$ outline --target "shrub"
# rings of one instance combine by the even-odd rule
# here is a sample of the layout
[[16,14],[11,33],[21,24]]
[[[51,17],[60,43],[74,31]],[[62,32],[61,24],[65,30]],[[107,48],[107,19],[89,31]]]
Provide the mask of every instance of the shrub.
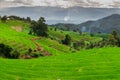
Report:
[[4,57],[5,58],[12,58],[16,59],[19,58],[20,54],[20,53],[15,50],[14,50],[9,46],[1,43],[0,46],[0,56]]
[[62,40],[62,43],[66,45],[71,45],[71,38],[68,34],[66,35],[64,40]]
[[0,56],[7,58],[10,58],[11,56],[11,54],[10,54],[12,50],[12,48],[6,45],[2,44],[0,44]]

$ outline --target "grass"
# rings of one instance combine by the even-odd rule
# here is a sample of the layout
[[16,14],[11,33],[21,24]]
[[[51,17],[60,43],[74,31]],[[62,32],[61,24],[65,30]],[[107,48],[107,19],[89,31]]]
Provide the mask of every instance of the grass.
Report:
[[[36,45],[29,39],[33,38],[33,36],[26,34],[22,32],[18,32],[11,28],[11,24],[10,26],[7,22],[6,24],[4,23],[0,23],[0,43],[3,43],[8,45],[14,48],[19,51],[20,51],[20,53],[24,52],[24,50],[26,50],[30,48],[35,49],[36,47]],[[26,48],[23,50],[21,50],[21,48]]]
[[120,78],[120,72],[119,74],[120,68],[119,70],[120,64],[119,59],[120,55],[119,52],[120,54],[119,48],[104,48],[100,49],[84,50],[83,51],[71,54],[62,54],[58,56],[46,57],[36,59],[26,60],[22,60],[0,59],[0,80],[119,80]]
[[[22,54],[23,54],[27,53],[29,48],[32,48],[33,50],[37,48],[38,47],[34,44],[35,43],[31,41],[32,38],[36,38],[37,36],[32,35],[28,35],[29,30],[29,26],[28,25],[30,24],[20,21],[8,21],[5,23],[0,22],[0,43],[2,43],[6,44],[10,46],[21,53]],[[42,46],[44,50],[46,50],[50,53],[55,55],[59,55],[59,53],[70,53],[69,49],[70,47],[60,44],[57,41],[46,38],[41,37],[41,39],[36,41]],[[19,27],[23,28],[23,31],[21,32],[17,32],[14,28],[13,30],[12,26],[21,26]]]
[[[100,38],[98,35],[94,37],[91,37],[90,35],[83,33],[83,37],[82,35],[81,37],[79,32],[68,31],[64,31],[57,29],[57,31],[54,30],[54,28],[51,30],[49,30],[49,34],[50,36],[55,38],[55,39],[59,41],[59,39],[62,40],[64,39],[66,34],[69,34],[72,40],[72,42],[75,42],[81,40],[79,39],[84,39],[85,41],[89,41],[94,42],[92,41],[96,42],[101,40],[101,36]],[[51,26],[50,28],[52,28]]]
[[[49,35],[57,40],[48,39],[50,38],[45,38],[41,37],[41,39],[35,41],[38,43],[46,50],[53,54],[53,56],[47,57],[42,57],[35,59],[30,59],[26,60],[22,59],[6,59],[0,58],[0,80],[120,80],[120,68],[119,70],[120,64],[119,60],[120,54],[120,48],[114,47],[109,48],[104,48],[88,50],[82,50],[78,52],[78,51],[73,53],[70,51],[70,47],[60,44],[58,41],[62,40],[66,34],[69,34],[72,38],[72,40],[73,42],[78,41],[81,39],[83,39],[87,41],[98,41],[102,39],[97,35],[94,37],[88,36],[90,35],[80,36],[79,33],[70,31],[62,31],[62,32],[59,30],[55,31],[53,30],[49,30]],[[30,39],[32,38],[36,38],[36,36],[30,35],[27,34],[29,29],[28,25],[30,24],[19,21],[9,21],[6,23],[1,23],[0,21],[0,43],[4,43],[10,46],[19,51],[19,52],[23,54],[27,52],[27,49],[32,47],[33,49],[37,47]],[[12,26],[19,26],[23,28],[25,30],[22,32],[18,32],[10,27]]]

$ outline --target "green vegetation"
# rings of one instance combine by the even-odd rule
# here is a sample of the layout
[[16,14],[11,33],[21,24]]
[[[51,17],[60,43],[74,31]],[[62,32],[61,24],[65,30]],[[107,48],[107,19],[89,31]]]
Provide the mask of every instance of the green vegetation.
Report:
[[80,52],[78,52],[74,54],[62,54],[58,56],[45,57],[36,59],[24,60],[18,60],[4,59],[0,59],[0,80],[38,80],[90,80],[118,80],[120,79],[119,72],[120,63],[119,60],[120,54],[119,56],[120,51],[118,47],[117,49],[116,47],[114,48],[104,48],[100,49],[84,50]]
[[[115,31],[113,31],[110,35],[99,33],[101,34],[95,34],[91,36],[89,33],[86,33],[78,31],[64,31],[57,28],[56,27],[46,26],[44,19],[40,18],[36,24],[36,20],[32,27],[30,23],[32,21],[31,20],[28,16],[27,19],[20,18],[16,16],[11,16],[10,19],[5,21],[6,22],[0,21],[0,75],[0,80],[89,80],[87,79],[94,80],[118,80],[120,79],[119,74],[119,70],[120,64],[119,60],[120,54],[119,56],[120,50],[119,52],[120,39],[119,34]],[[35,28],[35,30],[34,34],[32,34],[30,26],[31,26],[33,31]],[[48,34],[48,37],[43,37],[45,36],[44,32]],[[10,58],[14,58],[15,59],[10,59]],[[43,33],[38,33],[41,32]],[[90,49],[92,50],[87,50]]]
[[68,34],[66,35],[64,40],[62,40],[62,43],[66,45],[71,45],[71,38]]
[[35,35],[40,36],[42,36],[45,37],[43,36],[47,37],[48,36],[47,31],[48,31],[48,27],[47,24],[44,23],[46,22],[44,18],[45,17],[41,17],[38,21],[32,21],[31,24],[31,29],[29,34],[32,34],[32,31]]

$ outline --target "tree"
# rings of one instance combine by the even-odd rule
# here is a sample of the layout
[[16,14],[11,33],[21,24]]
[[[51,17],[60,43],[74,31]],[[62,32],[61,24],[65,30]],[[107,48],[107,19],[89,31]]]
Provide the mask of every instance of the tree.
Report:
[[48,33],[48,27],[46,23],[45,24],[46,20],[45,21],[44,17],[40,17],[38,21],[32,21],[31,24],[31,28],[34,33],[35,34],[39,36],[42,36],[47,37],[48,35],[47,31]]
[[1,19],[2,22],[6,22],[7,18],[7,16],[3,16]]
[[57,31],[57,28],[55,26],[54,31]]
[[79,50],[85,47],[85,41],[81,39],[81,40],[74,43],[73,42],[73,47],[78,50]]
[[66,35],[64,40],[62,40],[62,43],[66,45],[71,45],[71,38],[68,34]]
[[82,36],[82,31],[80,29],[79,32],[80,36]]
[[117,46],[119,46],[120,48],[120,37],[117,31],[113,31],[110,35],[108,40],[109,40],[110,45]]
[[90,36],[93,37],[95,35],[92,33],[90,33]]
[[80,43],[77,42],[73,43],[73,45],[74,49],[79,50],[80,45],[78,44]]
[[26,20],[29,22],[31,22],[31,18],[29,17],[28,16]]
[[0,56],[7,58],[11,58],[11,52],[13,49],[7,45],[1,44],[0,45]]

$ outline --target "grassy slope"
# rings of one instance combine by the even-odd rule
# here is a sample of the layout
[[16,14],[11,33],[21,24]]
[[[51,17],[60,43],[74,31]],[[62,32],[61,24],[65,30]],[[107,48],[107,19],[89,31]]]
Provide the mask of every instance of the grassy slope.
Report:
[[[12,47],[17,50],[21,53],[25,53],[28,51],[26,50],[30,48],[35,49],[36,47],[36,45],[31,42],[33,41],[29,40],[34,37],[21,32],[18,32],[10,27],[15,26],[21,26],[22,28],[21,21],[14,21],[16,22],[12,21],[9,21],[11,22],[4,23],[0,23],[0,43],[4,43],[11,46]],[[24,26],[28,24],[23,24]],[[12,24],[13,23],[13,26]]]
[[49,34],[54,37],[54,38],[59,40],[59,39],[63,40],[64,39],[66,34],[69,34],[70,35],[73,42],[80,41],[78,40],[83,39],[87,41],[95,41],[93,42],[98,41],[102,39],[99,37],[92,37],[87,34],[82,33],[86,36],[80,36],[79,32],[67,31],[63,31],[59,30],[55,31],[53,28],[53,30],[49,30]]
[[[0,58],[0,80],[59,80],[57,79],[66,80],[113,80],[118,80],[120,79],[119,74],[120,69],[119,71],[120,64],[119,60],[120,54],[119,48],[104,48],[102,49],[84,50],[80,52],[68,54],[64,54],[66,53],[70,53],[69,48],[69,47],[63,45],[53,40],[44,38],[40,38],[42,39],[36,41],[39,43],[43,46],[44,49],[49,51],[50,53],[55,54],[54,56],[50,57],[43,57],[36,59],[24,60],[4,59]],[[16,21],[11,21],[6,24],[2,23],[0,23],[0,42],[2,42],[8,44],[21,51],[27,50],[25,49],[31,47],[35,48],[36,47],[35,45],[30,39],[35,37],[36,36],[32,36],[25,33],[28,32],[26,28],[25,31],[26,32],[18,32],[11,28],[9,27],[12,26],[19,26],[24,27],[22,26],[27,26],[30,24],[26,24],[22,22]],[[95,37],[92,38],[88,36],[79,36],[79,33],[67,32],[66,31],[62,33],[58,30],[59,31],[51,31],[49,32],[51,36],[52,36],[59,39],[63,39],[65,35],[66,34],[70,34],[73,39],[73,41],[77,41],[82,38],[87,39],[95,40],[96,41],[100,40],[99,38]]]
[[[21,22],[23,21],[7,21],[7,23],[4,23],[0,22],[0,43],[4,43],[11,46],[12,47],[17,50],[21,53],[23,54],[27,52],[29,48],[30,48],[34,49],[38,47],[29,39],[35,38],[35,36],[29,35],[28,34],[29,31],[28,30],[29,23]],[[70,47],[57,43],[59,42],[49,39],[40,37],[42,38],[39,40],[37,40],[38,44],[39,42],[41,46],[46,50],[53,54],[57,54],[56,55],[59,53],[70,53],[69,48]],[[14,29],[12,29],[12,25],[13,26],[17,27],[15,26],[23,27],[23,32],[18,32]],[[49,44],[50,43],[52,44]]]
[[[12,20],[14,21],[7,21],[7,23],[4,23],[0,22],[0,43],[4,43],[9,45],[16,49],[17,50],[22,54],[26,53],[30,47],[31,48],[34,49],[38,47],[29,39],[34,38],[35,38],[35,36],[29,35],[28,34],[29,30],[28,25],[29,27],[29,23],[27,23],[20,21]],[[70,51],[70,47],[60,44],[57,41],[45,38],[40,37],[42,38],[41,39],[36,41],[46,50],[53,54],[58,55],[62,53],[71,53]],[[97,37],[84,36],[80,36],[79,33],[66,31],[62,31],[62,32],[59,30],[55,31],[53,30],[49,30],[49,32],[50,36],[51,36],[57,40],[60,41],[65,38],[65,35],[68,34],[72,37],[72,41],[75,42],[73,41],[78,41],[83,38],[86,40],[90,41],[94,41],[92,40],[97,41],[101,39]],[[15,26],[21,27],[23,28],[23,32],[18,32],[15,30],[11,28],[13,27],[17,27]]]
[[100,49],[86,50],[86,51],[84,50],[80,52],[76,53],[63,55],[64,54],[58,55],[60,56],[45,57],[37,59],[25,60],[16,60],[4,59],[0,59],[0,80],[60,80],[58,79],[65,80],[120,80],[120,72],[119,74],[120,68],[119,70],[120,64],[119,59],[120,55],[120,51],[119,48],[102,48],[104,49]]

